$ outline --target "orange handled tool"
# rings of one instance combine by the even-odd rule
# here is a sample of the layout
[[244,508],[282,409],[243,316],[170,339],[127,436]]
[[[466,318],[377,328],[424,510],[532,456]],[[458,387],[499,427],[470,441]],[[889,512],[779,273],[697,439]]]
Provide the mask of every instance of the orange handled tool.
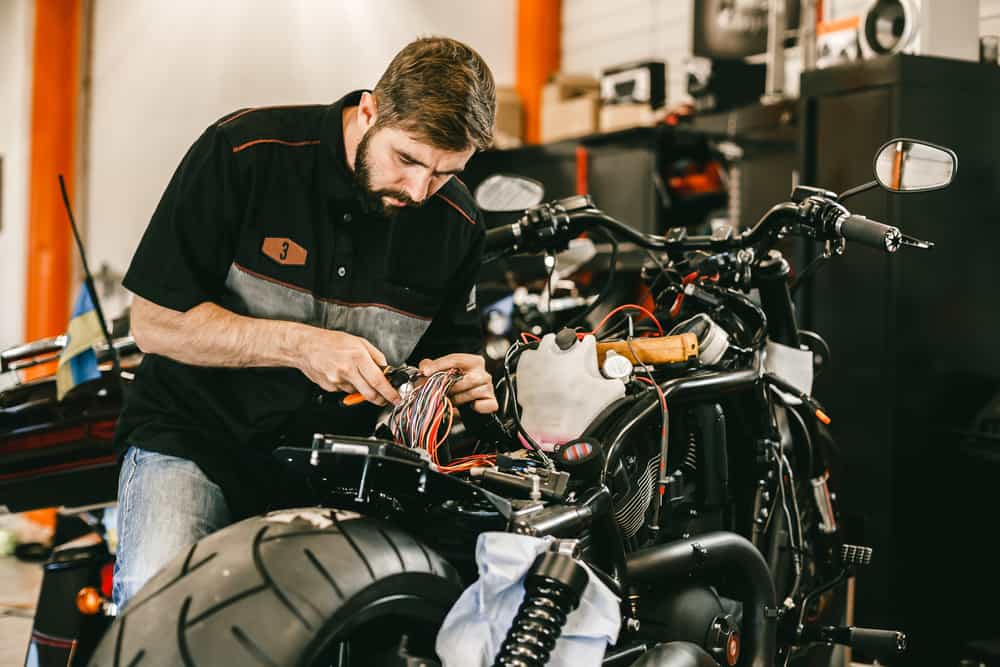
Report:
[[[402,392],[404,385],[412,385],[413,381],[420,376],[420,372],[418,368],[407,365],[390,366],[383,367],[382,371],[394,388]],[[347,395],[342,399],[341,404],[346,407],[354,406],[366,401],[365,397],[359,392],[355,392]]]

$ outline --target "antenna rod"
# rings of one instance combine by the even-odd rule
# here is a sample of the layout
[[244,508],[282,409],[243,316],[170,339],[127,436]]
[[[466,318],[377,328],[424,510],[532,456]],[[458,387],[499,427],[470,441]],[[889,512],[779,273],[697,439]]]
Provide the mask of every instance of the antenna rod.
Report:
[[113,367],[113,375],[116,380],[116,387],[120,379],[120,362],[118,352],[114,346],[94,284],[92,274],[89,267],[70,203],[63,175],[59,173],[58,178],[62,197],[81,260],[85,276],[85,284],[89,292],[97,314],[111,358]]

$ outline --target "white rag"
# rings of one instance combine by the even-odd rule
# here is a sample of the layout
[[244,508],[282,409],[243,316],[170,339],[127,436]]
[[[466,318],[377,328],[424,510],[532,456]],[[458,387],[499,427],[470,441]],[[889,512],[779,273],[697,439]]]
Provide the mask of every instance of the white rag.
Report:
[[[500,532],[487,532],[479,536],[475,550],[480,578],[464,591],[445,619],[436,641],[436,650],[445,667],[491,667],[524,596],[523,579],[538,555],[549,549],[552,538],[539,538]],[[587,667],[601,664],[607,645],[617,641],[621,621],[619,599],[604,583],[590,573],[589,582],[582,595],[578,608],[569,615],[547,665],[555,667]]]

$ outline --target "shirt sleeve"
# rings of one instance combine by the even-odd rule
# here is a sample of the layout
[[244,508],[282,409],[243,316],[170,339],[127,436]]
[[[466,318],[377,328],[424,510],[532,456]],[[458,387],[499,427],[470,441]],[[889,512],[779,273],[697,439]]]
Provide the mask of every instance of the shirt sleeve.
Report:
[[482,260],[485,236],[480,232],[462,263],[449,290],[442,307],[410,356],[409,363],[416,365],[424,358],[434,359],[451,353],[466,353],[479,355],[483,353],[483,337],[476,295],[476,285]]
[[122,283],[128,290],[163,307],[183,312],[205,301],[216,301],[221,293],[229,267],[235,256],[235,245],[242,208],[237,191],[232,147],[217,127],[213,126],[206,130],[190,148],[172,177],[142,237]]

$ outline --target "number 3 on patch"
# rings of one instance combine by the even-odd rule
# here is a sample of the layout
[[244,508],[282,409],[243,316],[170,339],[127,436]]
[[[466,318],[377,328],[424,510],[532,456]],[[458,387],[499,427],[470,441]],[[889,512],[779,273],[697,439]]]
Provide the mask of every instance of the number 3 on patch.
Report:
[[284,265],[300,266],[305,265],[308,252],[305,248],[301,246],[289,238],[275,237],[266,237],[263,241],[261,249],[262,253],[277,263]]

